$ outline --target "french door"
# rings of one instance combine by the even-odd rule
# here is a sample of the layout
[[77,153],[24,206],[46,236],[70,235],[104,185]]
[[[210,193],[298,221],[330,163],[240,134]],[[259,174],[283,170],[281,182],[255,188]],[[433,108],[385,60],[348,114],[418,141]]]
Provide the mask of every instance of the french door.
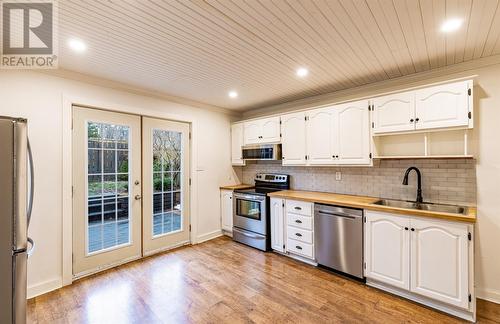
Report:
[[189,211],[188,207],[189,191],[189,125],[126,114],[117,113],[73,106],[73,275],[81,276],[163,250],[189,242]]
[[143,117],[143,176],[144,186],[143,209],[143,255],[149,255],[167,248],[184,244],[189,242],[189,221],[188,217],[189,197],[185,189],[189,187],[189,173],[185,170],[189,170],[189,128],[188,124]]

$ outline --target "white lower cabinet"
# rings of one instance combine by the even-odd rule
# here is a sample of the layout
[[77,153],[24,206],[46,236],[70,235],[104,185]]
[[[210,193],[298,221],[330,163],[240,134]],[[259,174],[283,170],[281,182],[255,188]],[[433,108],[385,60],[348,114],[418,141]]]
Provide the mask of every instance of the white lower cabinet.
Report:
[[409,235],[410,217],[389,215],[384,213],[366,212],[365,235],[365,276],[391,285],[403,289],[409,289]]
[[284,252],[285,248],[284,237],[284,229],[285,225],[284,216],[284,200],[280,198],[271,198],[270,206],[271,212],[270,211],[271,227],[271,248],[276,251],[280,252]]
[[411,280],[411,291],[461,308],[468,308],[469,304],[468,296],[469,292],[468,229],[466,224],[432,221],[420,219],[411,219],[411,270],[410,274]]
[[286,199],[275,198],[271,198],[270,209],[271,207],[271,245],[273,250],[280,252],[284,252],[291,256],[298,256],[309,262],[314,262],[314,244],[313,203]]
[[296,254],[309,259],[314,259],[314,248],[313,244],[310,244],[299,241],[293,239],[287,238],[287,250],[288,252]]
[[[365,275],[368,279],[394,287],[398,288],[408,296],[422,296],[429,298],[428,305],[436,307],[443,305],[449,305],[453,309],[463,309],[465,314],[474,312],[474,303],[469,299],[473,289],[473,281],[470,274],[473,268],[472,242],[470,239],[473,229],[472,225],[463,223],[417,217],[401,216],[382,212],[366,211],[365,234]],[[467,317],[457,311],[456,316]],[[417,301],[426,300],[421,297],[417,297]]]
[[293,200],[285,200],[286,220],[286,227],[285,229],[287,234],[286,247],[286,253],[297,255],[310,260],[314,260],[314,232],[313,203]]
[[221,220],[222,230],[232,233],[233,221],[233,201],[232,199],[233,195],[233,191],[229,190],[221,190],[220,194],[221,212]]

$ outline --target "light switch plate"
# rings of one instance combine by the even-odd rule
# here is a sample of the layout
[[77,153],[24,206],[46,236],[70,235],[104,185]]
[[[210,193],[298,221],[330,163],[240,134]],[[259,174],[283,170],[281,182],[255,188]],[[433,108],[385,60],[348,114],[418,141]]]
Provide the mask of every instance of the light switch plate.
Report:
[[341,181],[342,178],[341,173],[342,172],[338,171],[335,173],[335,177],[336,181]]

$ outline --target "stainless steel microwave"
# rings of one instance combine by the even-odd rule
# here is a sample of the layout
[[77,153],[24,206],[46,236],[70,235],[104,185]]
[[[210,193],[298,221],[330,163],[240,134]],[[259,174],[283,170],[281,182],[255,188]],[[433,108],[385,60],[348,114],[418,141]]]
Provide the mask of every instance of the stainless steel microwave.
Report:
[[242,151],[242,155],[244,160],[282,160],[282,148],[281,144],[257,144],[255,145],[251,145],[243,146]]

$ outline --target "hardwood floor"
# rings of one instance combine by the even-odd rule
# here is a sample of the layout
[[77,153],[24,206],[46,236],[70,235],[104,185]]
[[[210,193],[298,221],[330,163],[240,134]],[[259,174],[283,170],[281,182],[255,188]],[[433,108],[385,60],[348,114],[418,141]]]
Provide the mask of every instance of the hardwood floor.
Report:
[[[76,282],[72,285],[28,301],[28,323],[184,323],[188,322],[205,323],[403,323],[462,323],[458,319],[334,274],[273,253],[264,253],[234,242],[228,238],[223,237],[196,246],[186,247],[131,263]],[[478,305],[478,323],[500,323],[500,305],[479,300]]]

